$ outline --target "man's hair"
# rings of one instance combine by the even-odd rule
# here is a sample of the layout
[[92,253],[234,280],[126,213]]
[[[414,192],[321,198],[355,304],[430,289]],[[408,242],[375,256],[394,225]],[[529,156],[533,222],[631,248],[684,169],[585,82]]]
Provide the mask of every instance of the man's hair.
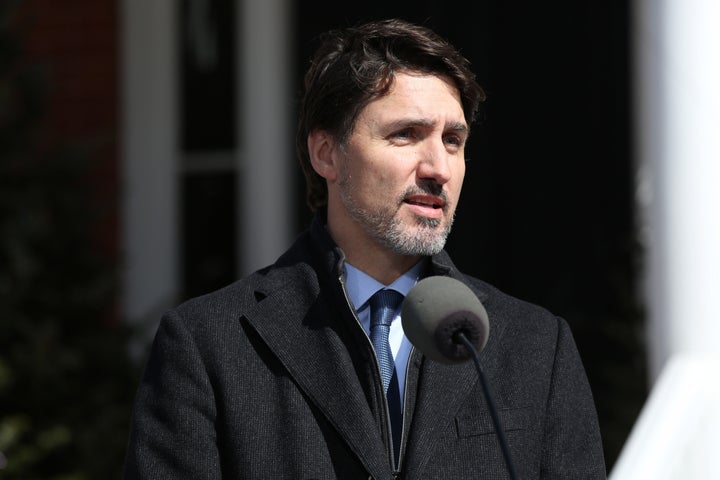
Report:
[[485,94],[469,67],[469,62],[450,44],[431,30],[402,20],[393,19],[371,22],[355,27],[327,32],[320,39],[320,44],[313,57],[304,79],[305,93],[301,103],[296,141],[297,154],[306,179],[308,205],[313,212],[327,204],[327,186],[325,180],[315,172],[310,162],[307,141],[309,134],[316,130],[325,130],[342,145],[347,143],[359,114],[371,101],[388,93],[398,72],[412,72],[449,77],[459,91],[466,121],[470,124],[474,121],[480,104],[485,98]]

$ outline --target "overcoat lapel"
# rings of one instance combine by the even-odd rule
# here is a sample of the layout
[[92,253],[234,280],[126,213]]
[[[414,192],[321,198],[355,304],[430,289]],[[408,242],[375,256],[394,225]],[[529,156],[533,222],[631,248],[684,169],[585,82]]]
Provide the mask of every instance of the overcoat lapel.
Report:
[[[412,467],[404,473],[407,478],[421,478],[426,461],[431,457],[438,440],[442,436],[440,430],[445,428],[452,423],[467,396],[475,393],[475,385],[478,380],[476,371],[472,362],[459,365],[443,365],[424,357],[418,381],[419,387],[406,452],[407,461],[403,463]],[[427,384],[432,388],[422,388]]]
[[389,458],[378,430],[369,426],[376,424],[347,350],[333,325],[331,313],[311,294],[286,289],[274,291],[246,313],[246,318],[304,392],[324,414],[352,449],[374,478],[382,478],[388,474],[388,464],[381,461]]

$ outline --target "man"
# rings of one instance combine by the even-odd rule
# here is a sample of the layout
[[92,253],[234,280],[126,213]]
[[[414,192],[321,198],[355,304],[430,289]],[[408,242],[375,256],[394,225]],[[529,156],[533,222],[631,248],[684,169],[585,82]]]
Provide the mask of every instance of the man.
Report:
[[[276,263],[217,292],[187,302],[163,316],[137,396],[125,469],[126,478],[191,478],[386,479],[509,478],[474,365],[440,365],[413,348],[403,334],[397,301],[376,306],[375,299],[389,291],[406,295],[419,278],[434,275],[448,276],[464,282],[482,301],[491,319],[491,334],[481,358],[491,386],[519,478],[578,479],[606,477],[595,407],[581,362],[567,324],[545,310],[510,297],[483,282],[459,272],[443,249],[459,198],[465,170],[464,148],[475,113],[484,97],[465,61],[453,47],[428,29],[392,19],[326,34],[307,72],[298,132],[298,152],[308,184],[308,202],[316,212],[313,224]],[[385,323],[374,320],[383,307],[388,307]]]

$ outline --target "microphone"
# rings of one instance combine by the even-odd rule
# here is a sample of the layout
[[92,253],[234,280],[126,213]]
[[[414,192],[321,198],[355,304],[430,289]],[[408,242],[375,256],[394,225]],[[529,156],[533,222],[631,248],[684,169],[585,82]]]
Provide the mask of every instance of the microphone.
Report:
[[418,349],[431,359],[444,364],[459,364],[471,359],[475,353],[456,338],[462,332],[477,351],[481,351],[487,342],[489,335],[489,325],[488,316],[483,306],[471,289],[461,282],[450,277],[432,276],[421,280],[411,289],[402,304],[401,318],[405,335]]
[[442,276],[431,276],[420,280],[409,292],[402,303],[401,318],[404,333],[414,346],[430,359],[446,364],[458,364],[473,359],[478,373],[497,436],[511,480],[517,480],[516,470],[512,460],[509,448],[486,377],[480,365],[479,353],[485,346],[489,337],[489,322],[487,312],[473,291],[463,283],[453,278]]

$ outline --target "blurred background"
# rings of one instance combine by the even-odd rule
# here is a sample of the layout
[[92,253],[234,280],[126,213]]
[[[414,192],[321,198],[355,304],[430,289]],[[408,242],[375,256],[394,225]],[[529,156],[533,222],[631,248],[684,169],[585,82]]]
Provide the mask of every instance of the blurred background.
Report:
[[[694,349],[692,340],[676,348],[664,324],[673,285],[653,281],[670,276],[662,259],[669,248],[694,249],[665,239],[667,191],[656,186],[674,172],[646,160],[663,157],[665,123],[650,136],[645,128],[665,111],[651,108],[666,82],[653,68],[662,57],[663,16],[644,2],[594,2],[567,0],[552,2],[479,0],[449,4],[438,0],[339,2],[298,0],[0,0],[0,478],[105,479],[120,475],[131,405],[147,349],[163,310],[187,298],[208,292],[272,261],[309,222],[302,174],[294,156],[294,130],[301,79],[319,32],[372,19],[398,17],[428,25],[456,45],[470,61],[489,98],[468,145],[468,169],[456,225],[447,248],[460,268],[526,300],[541,304],[570,322],[596,399],[609,471],[614,465],[667,358],[677,349]],[[717,212],[716,197],[702,197],[703,225]],[[711,178],[704,153],[697,178]],[[713,272],[693,284],[719,285]],[[694,253],[714,269],[719,263],[696,249]],[[697,231],[692,223],[681,230],[708,239]],[[714,307],[703,310],[704,318],[716,318]],[[712,116],[711,131],[720,126]],[[701,349],[716,350],[709,341]]]

